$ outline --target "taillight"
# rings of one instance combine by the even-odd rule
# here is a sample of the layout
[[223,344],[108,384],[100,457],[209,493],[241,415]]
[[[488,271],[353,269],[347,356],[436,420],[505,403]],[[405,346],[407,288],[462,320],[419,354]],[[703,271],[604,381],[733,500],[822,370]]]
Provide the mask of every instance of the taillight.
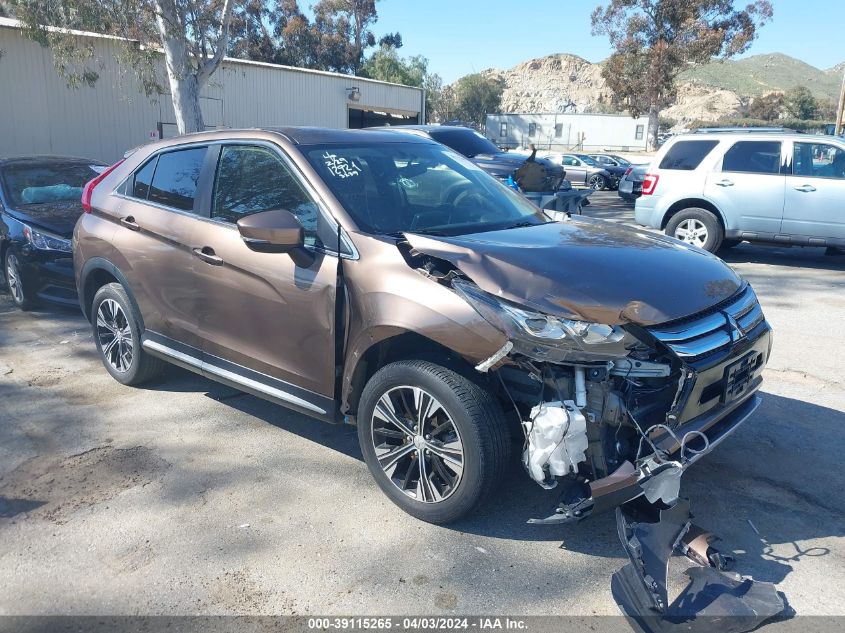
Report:
[[623,177],[626,177],[632,173],[633,169],[633,167],[628,167],[624,173]]
[[642,195],[652,195],[655,190],[659,180],[659,175],[653,174],[646,174],[643,181],[642,190]]
[[91,205],[91,201],[94,188],[107,176],[123,162],[123,158],[121,160],[107,168],[101,173],[85,184],[82,192],[81,201],[83,209],[85,213],[91,213],[92,209]]

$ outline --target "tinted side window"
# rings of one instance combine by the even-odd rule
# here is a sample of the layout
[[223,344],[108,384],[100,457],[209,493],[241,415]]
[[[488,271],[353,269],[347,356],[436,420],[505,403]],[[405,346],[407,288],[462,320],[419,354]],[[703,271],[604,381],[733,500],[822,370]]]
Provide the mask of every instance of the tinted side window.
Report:
[[137,198],[143,199],[147,199],[157,160],[157,156],[150,160],[139,170],[135,174],[130,195]]
[[797,176],[845,179],[845,150],[829,144],[797,142],[794,144],[793,163],[793,174]]
[[719,142],[715,140],[708,140],[692,141],[680,141],[676,143],[669,149],[659,165],[659,169],[676,170],[684,170],[691,171],[696,169],[703,160],[713,149]]
[[306,244],[314,245],[318,228],[319,212],[317,206],[299,184],[284,162],[275,152],[263,147],[245,146],[227,146],[222,149],[218,164],[213,196],[212,217],[234,223],[242,217],[269,210],[287,210],[297,216],[304,228]]
[[163,153],[159,155],[148,197],[151,201],[181,210],[192,211],[199,177],[206,151],[206,147],[200,147]]
[[781,141],[740,141],[733,145],[726,153],[723,159],[722,172],[737,172],[767,174],[779,174],[781,161]]

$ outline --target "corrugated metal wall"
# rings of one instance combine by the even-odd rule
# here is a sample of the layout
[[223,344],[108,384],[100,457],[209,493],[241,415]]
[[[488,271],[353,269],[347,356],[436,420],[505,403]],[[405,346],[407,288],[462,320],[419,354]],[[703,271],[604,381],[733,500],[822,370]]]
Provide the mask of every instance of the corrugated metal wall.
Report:
[[[646,146],[647,117],[633,118],[623,115],[585,114],[522,113],[518,114],[488,114],[486,120],[486,136],[501,146],[518,147],[533,143],[540,149],[551,149],[564,151],[575,148],[582,144],[584,151],[619,150],[644,150]],[[501,136],[501,123],[507,123],[506,136]],[[529,135],[532,123],[534,127],[534,136]],[[556,126],[559,126],[560,135],[556,136]]]
[[[21,31],[2,20],[0,31],[0,156],[50,153],[83,156],[108,161],[117,160],[127,149],[147,142],[162,129],[166,137],[175,134],[175,121],[169,95],[161,95],[153,102],[139,92],[138,84],[130,69],[119,65],[116,61],[120,43],[107,38],[84,38],[96,49],[96,56],[102,63],[95,87],[68,88],[54,70],[51,51],[26,38]],[[338,128],[347,128],[349,104],[347,88],[358,87],[361,97],[353,106],[409,114],[421,112],[422,90],[337,74],[306,71],[257,63],[226,60],[202,92],[202,108],[207,126],[248,127],[284,125],[313,125]]]

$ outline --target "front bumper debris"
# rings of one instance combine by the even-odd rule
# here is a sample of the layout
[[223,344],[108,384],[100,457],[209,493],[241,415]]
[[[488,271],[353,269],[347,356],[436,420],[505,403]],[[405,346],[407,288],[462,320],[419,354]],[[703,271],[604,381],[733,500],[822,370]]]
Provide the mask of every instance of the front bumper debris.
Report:
[[[634,503],[616,510],[618,532],[630,562],[613,575],[611,585],[613,597],[635,630],[645,633],[693,632],[718,630],[722,633],[740,633],[754,629],[773,618],[786,616],[788,611],[784,597],[776,591],[774,585],[722,571],[729,560],[710,546],[713,537],[693,524],[688,500],[679,500],[673,507],[659,511],[653,505]],[[669,558],[675,553],[684,553],[699,565],[686,570],[691,582],[671,604],[668,599],[667,582]]]

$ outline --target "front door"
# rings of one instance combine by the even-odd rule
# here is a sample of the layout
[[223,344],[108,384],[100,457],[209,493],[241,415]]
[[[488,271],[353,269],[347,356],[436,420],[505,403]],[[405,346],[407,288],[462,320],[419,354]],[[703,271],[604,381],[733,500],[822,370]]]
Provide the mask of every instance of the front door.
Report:
[[566,178],[574,184],[585,184],[587,180],[587,167],[577,157],[564,155],[561,162],[566,172]]
[[156,154],[137,170],[122,186],[120,203],[117,208],[118,222],[114,237],[115,251],[125,259],[116,263],[126,277],[143,316],[146,331],[198,349],[196,310],[199,297],[192,276],[197,263],[192,251],[194,235],[201,222],[196,206],[196,194],[207,146],[193,146]]
[[717,169],[708,174],[705,182],[704,195],[722,211],[726,221],[726,228],[730,230],[743,230],[774,235],[779,233],[783,214],[785,177],[781,172],[782,158],[782,142],[778,140],[755,141],[737,141],[725,154],[722,160],[721,170]]
[[826,244],[828,239],[845,240],[845,148],[828,143],[794,142],[792,172],[786,179],[786,202],[784,211],[782,233],[818,239],[819,245]]
[[[203,352],[203,370],[211,375],[232,379],[232,374],[251,385],[258,383],[262,391],[317,415],[333,415],[335,376],[335,306],[337,256],[323,252],[322,243],[337,233],[280,150],[267,144],[241,144],[217,146],[218,156],[210,202],[210,221],[205,222],[197,239],[198,252],[195,279],[203,297],[198,314]],[[306,245],[301,254],[255,252],[241,239],[236,220],[261,211],[285,209],[297,216],[303,225]]]

